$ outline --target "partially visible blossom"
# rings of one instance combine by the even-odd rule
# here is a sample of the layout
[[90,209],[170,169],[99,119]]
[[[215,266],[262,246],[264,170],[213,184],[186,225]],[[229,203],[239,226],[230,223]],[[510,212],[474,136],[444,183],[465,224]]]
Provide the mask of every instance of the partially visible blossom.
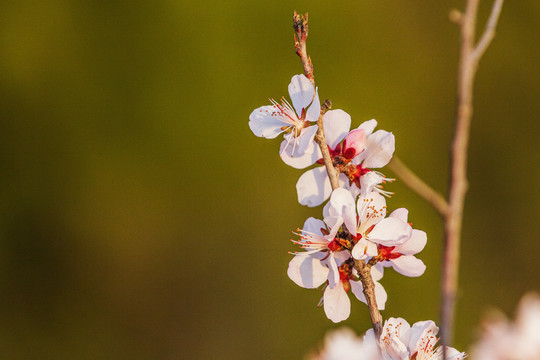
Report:
[[363,339],[355,334],[354,331],[346,327],[344,327],[329,331],[325,336],[323,347],[319,352],[308,357],[308,360],[379,360],[379,354],[377,346],[368,342],[364,343]]
[[303,75],[294,75],[288,88],[293,105],[283,98],[280,102],[270,99],[271,105],[263,106],[256,109],[250,114],[249,127],[256,136],[273,139],[282,133],[285,133],[282,145],[281,155],[285,162],[291,158],[299,157],[306,153],[313,153],[316,147],[313,139],[317,130],[317,125],[311,125],[311,122],[316,122],[320,113],[320,104],[318,94],[312,83]]
[[395,217],[391,217],[385,218],[386,214],[386,199],[377,192],[371,192],[358,198],[357,203],[358,224],[357,231],[358,242],[352,250],[352,254],[355,259],[361,260],[378,255],[377,245],[390,246],[395,246],[403,244],[410,236],[412,229],[407,223]]
[[[373,131],[377,123],[376,120],[366,121],[357,128],[349,132],[350,126],[350,116],[341,110],[336,110],[325,113],[323,120],[324,128],[329,150],[334,167],[340,173],[339,180],[341,185],[352,191],[354,197],[374,191],[379,192],[384,195],[389,195],[390,193],[382,189],[381,184],[394,179],[386,178],[383,174],[371,169],[382,167],[388,163],[394,151],[395,145],[394,135],[383,130]],[[332,191],[331,186],[325,167],[321,166],[307,171],[300,177],[296,185],[299,203],[311,207],[321,205],[330,195]],[[323,166],[322,153],[317,147],[314,153],[310,154],[308,163],[316,162]]]
[[540,295],[533,293],[525,295],[521,301],[517,313],[516,320],[512,322],[508,320],[501,314],[485,321],[483,333],[480,340],[472,347],[471,358],[477,360],[540,360]]
[[[353,262],[349,260],[339,265],[339,282],[333,287],[327,286],[322,299],[324,310],[327,317],[335,323],[345,320],[349,317],[351,304],[347,293],[350,291],[362,302],[367,303],[363,290],[363,286],[360,280],[357,280],[358,276],[357,272],[353,267]],[[377,304],[379,310],[384,310],[387,298],[387,294],[384,288],[378,281],[382,278],[383,274],[377,268],[371,267],[371,274],[374,284],[374,291]]]
[[[384,322],[383,330],[379,339],[375,339],[373,329],[368,330],[364,338],[364,343],[378,343],[381,352],[382,360],[442,360],[443,352],[443,348],[436,345],[438,341],[437,335],[439,329],[432,320],[417,322],[411,327],[407,321],[401,318],[390,318]],[[461,360],[468,356],[464,353],[460,352],[453,348],[447,347],[446,356],[446,360]]]
[[[393,267],[393,269],[403,275],[411,277],[416,277],[421,275],[425,272],[426,266],[422,261],[413,255],[423,250],[427,242],[427,237],[424,231],[413,229],[411,228],[410,236],[408,236],[402,244],[391,246],[385,246],[380,244],[377,246],[379,262],[375,265],[378,267]],[[388,218],[395,218],[407,225],[408,210],[403,207],[392,212]]]
[[328,230],[326,224],[322,221],[311,217],[306,220],[303,228],[299,234],[301,240],[293,241],[307,251],[296,252],[294,257],[289,263],[287,273],[290,279],[300,286],[306,288],[317,288],[328,280],[332,288],[339,282],[339,274],[337,261],[341,262],[350,257],[350,253],[346,251],[341,239],[336,236],[339,228],[342,224],[332,227]]

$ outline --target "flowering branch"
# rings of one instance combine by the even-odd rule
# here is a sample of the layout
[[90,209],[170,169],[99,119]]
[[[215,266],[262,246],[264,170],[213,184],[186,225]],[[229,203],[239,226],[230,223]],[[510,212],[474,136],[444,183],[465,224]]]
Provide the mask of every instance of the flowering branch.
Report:
[[[366,264],[363,260],[355,260],[354,265],[363,286],[363,292],[365,296],[369,311],[373,328],[376,336],[379,337],[382,331],[382,317],[378,308],[375,293],[375,285],[371,273],[371,265]],[[296,54],[300,57],[304,70],[305,76],[315,85],[313,65],[306,49],[306,42],[308,34],[308,14],[301,16],[294,10],[293,19],[293,25],[295,32],[295,46]],[[324,131],[323,120],[323,115],[332,105],[327,99],[321,108],[320,115],[317,121],[318,130],[315,139],[321,151],[325,167],[333,190],[340,188],[339,179],[339,173],[333,165],[332,157],[329,151]]]
[[459,65],[457,99],[456,125],[451,152],[451,169],[448,200],[448,211],[444,219],[445,237],[442,267],[441,298],[441,336],[443,345],[446,345],[452,341],[456,296],[458,283],[459,265],[459,253],[463,215],[464,200],[468,185],[466,177],[467,157],[470,124],[473,110],[472,102],[473,98],[473,83],[478,63],[494,35],[494,30],[501,11],[503,0],[495,0],[487,26],[477,45],[475,45],[475,30],[479,0],[467,0],[465,14],[452,13],[452,17],[460,25],[461,35],[460,60]]

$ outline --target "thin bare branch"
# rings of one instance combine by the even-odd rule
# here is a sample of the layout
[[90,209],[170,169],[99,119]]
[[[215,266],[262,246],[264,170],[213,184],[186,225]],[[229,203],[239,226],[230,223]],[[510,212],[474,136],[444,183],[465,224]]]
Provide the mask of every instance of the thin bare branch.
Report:
[[441,339],[443,346],[443,358],[446,358],[446,346],[452,342],[459,274],[459,265],[461,234],[463,219],[463,210],[465,197],[468,186],[467,177],[467,153],[469,140],[470,126],[473,110],[473,87],[475,74],[479,60],[494,35],[494,30],[502,5],[502,0],[496,0],[485,32],[478,46],[475,46],[475,30],[477,18],[477,12],[479,0],[467,0],[465,12],[463,13],[459,22],[461,33],[461,40],[457,96],[456,125],[451,151],[448,208],[444,220],[445,236],[442,266],[441,293]]
[[490,16],[486,25],[484,32],[480,38],[477,44],[473,55],[477,62],[480,59],[493,39],[495,35],[495,30],[497,26],[499,17],[502,10],[503,2],[505,0],[495,0],[492,7]]
[[397,157],[394,155],[388,166],[408,187],[433,206],[441,216],[445,216],[448,210],[448,204],[442,195],[436,191],[427,184],[412,171]]

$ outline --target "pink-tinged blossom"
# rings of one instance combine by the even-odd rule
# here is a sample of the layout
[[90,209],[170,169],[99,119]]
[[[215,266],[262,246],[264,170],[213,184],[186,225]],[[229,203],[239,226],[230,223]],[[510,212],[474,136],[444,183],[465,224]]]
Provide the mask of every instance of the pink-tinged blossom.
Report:
[[[416,277],[421,275],[425,272],[426,266],[422,261],[413,255],[423,250],[427,242],[427,237],[424,231],[413,229],[411,228],[409,235],[402,244],[391,246],[378,245],[378,256],[379,262],[375,265],[378,267],[393,267],[393,269],[403,275],[411,277]],[[410,227],[407,223],[408,210],[403,207],[392,212],[388,218],[395,218]]]
[[317,92],[312,83],[303,75],[294,75],[288,88],[292,105],[283,98],[280,102],[270,99],[271,105],[263,106],[256,109],[250,114],[249,126],[253,133],[257,136],[265,138],[276,138],[280,133],[285,133],[284,139],[282,146],[281,155],[285,162],[291,158],[299,157],[305,153],[313,153],[315,149],[315,144],[313,140],[318,127],[310,122],[316,122],[320,113],[320,104]]
[[[381,335],[379,339],[375,339],[374,333],[372,329],[368,330],[364,338],[364,343],[378,343],[381,354],[381,360],[443,360],[443,348],[437,345],[438,340],[437,335],[439,330],[433,321],[421,321],[416,323],[411,327],[407,321],[401,318],[391,318],[386,320]],[[468,356],[464,353],[460,352],[453,348],[447,346],[446,351],[446,360],[461,360]]]
[[[376,191],[386,195],[391,194],[381,188],[381,184],[387,181],[392,181],[379,172],[371,170],[386,165],[394,152],[395,144],[394,135],[383,130],[372,133],[377,123],[375,119],[365,122],[356,129],[349,132],[350,126],[350,116],[341,110],[333,110],[326,113],[323,119],[324,128],[330,154],[332,158],[333,165],[340,174],[339,179],[341,185],[351,190],[354,196]],[[299,203],[311,207],[317,206],[324,202],[330,196],[332,189],[325,168],[321,166],[307,171],[301,176],[296,184]],[[304,164],[310,165],[316,160],[318,164],[323,165],[322,154],[317,147],[313,153],[303,155],[306,160]]]
[[325,336],[323,347],[319,352],[308,357],[309,360],[380,360],[378,347],[374,344],[368,342],[364,343],[362,337],[358,336],[349,328],[344,327],[329,331]]
[[484,322],[482,335],[479,341],[472,347],[471,358],[477,360],[540,360],[540,295],[533,293],[525,295],[521,301],[518,308],[516,320],[513,322],[508,320],[503,314],[495,313]]

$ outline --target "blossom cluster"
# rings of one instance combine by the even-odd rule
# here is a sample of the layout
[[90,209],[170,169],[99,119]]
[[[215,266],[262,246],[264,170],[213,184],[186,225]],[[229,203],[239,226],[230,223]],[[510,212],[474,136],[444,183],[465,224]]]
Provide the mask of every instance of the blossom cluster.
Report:
[[[388,214],[385,196],[391,195],[381,187],[385,182],[392,181],[376,169],[384,166],[391,160],[395,147],[395,136],[386,130],[375,130],[377,120],[369,120],[351,131],[351,117],[343,110],[321,111],[318,91],[305,75],[294,75],[288,87],[292,105],[283,97],[280,102],[270,99],[271,104],[257,108],[250,115],[249,126],[256,136],[273,139],[283,133],[279,156],[286,164],[299,169],[315,166],[301,175],[296,185],[299,203],[311,207],[319,206],[328,200],[323,209],[322,218],[309,217],[296,233],[298,239],[292,241],[301,247],[303,251],[294,252],[287,273],[291,280],[301,287],[310,289],[322,287],[324,292],[321,300],[326,316],[335,323],[348,319],[351,310],[350,291],[359,301],[367,302],[364,292],[363,278],[359,274],[359,267],[367,267],[371,273],[378,310],[385,309],[387,294],[380,281],[383,276],[385,267],[391,267],[400,274],[413,277],[422,275],[427,267],[415,255],[423,249],[427,240],[425,232],[414,229],[408,221],[408,210],[404,208],[397,209]],[[333,166],[339,174],[340,188],[333,189],[325,167],[322,153],[316,139],[318,129],[317,121],[321,116],[326,141]]]
[[[432,320],[416,322],[412,326],[403,318],[390,318],[385,323],[380,338],[376,339],[372,329],[368,330],[363,338],[356,336],[353,331],[347,328],[338,329],[327,334],[323,348],[308,359],[312,360],[407,360],[411,359],[418,360],[443,360],[443,348],[437,345],[438,340],[437,335],[439,329]],[[446,360],[463,360],[468,355],[450,347],[446,347]]]

